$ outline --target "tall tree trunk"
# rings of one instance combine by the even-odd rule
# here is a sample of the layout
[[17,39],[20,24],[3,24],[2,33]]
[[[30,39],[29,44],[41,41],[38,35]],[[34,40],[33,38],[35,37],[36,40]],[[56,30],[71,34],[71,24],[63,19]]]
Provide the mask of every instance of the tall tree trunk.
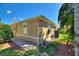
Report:
[[68,38],[67,41],[66,45],[70,44],[69,43],[69,40],[71,36],[71,33],[70,33]]

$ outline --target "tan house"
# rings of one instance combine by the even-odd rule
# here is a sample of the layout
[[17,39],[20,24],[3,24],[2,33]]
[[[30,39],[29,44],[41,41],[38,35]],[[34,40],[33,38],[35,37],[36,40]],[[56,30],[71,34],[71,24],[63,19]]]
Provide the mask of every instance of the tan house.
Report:
[[[33,18],[21,21],[18,22],[13,24],[12,25],[14,36],[14,38],[21,38],[34,43],[37,44],[39,44],[41,39],[45,38],[44,39],[47,37],[48,33],[48,29],[50,29],[50,32],[53,33],[56,28],[56,27],[55,23],[54,23],[45,17],[41,15],[40,16]],[[50,38],[50,35],[49,36]]]

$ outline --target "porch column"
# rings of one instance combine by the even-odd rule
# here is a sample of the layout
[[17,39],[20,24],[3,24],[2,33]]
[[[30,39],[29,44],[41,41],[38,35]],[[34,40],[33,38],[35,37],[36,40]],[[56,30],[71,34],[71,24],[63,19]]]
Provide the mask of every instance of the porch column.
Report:
[[79,56],[79,4],[74,4],[75,9],[74,10],[74,26],[75,38],[76,43],[75,48],[75,55],[78,56]]

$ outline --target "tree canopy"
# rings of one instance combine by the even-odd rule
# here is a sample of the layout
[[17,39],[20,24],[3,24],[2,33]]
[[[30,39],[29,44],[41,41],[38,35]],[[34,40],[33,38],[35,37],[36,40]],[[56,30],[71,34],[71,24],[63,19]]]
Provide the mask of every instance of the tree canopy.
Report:
[[4,23],[2,27],[0,27],[0,38],[1,38],[5,41],[10,40],[13,36],[12,29],[10,25],[5,24]]

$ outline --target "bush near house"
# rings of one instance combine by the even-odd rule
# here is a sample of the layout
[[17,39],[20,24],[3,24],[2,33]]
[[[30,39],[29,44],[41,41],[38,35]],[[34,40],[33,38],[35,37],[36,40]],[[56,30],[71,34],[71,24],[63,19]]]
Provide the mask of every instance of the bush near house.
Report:
[[12,29],[11,29],[10,25],[5,24],[4,23],[2,27],[0,27],[0,43],[8,41],[13,37]]

